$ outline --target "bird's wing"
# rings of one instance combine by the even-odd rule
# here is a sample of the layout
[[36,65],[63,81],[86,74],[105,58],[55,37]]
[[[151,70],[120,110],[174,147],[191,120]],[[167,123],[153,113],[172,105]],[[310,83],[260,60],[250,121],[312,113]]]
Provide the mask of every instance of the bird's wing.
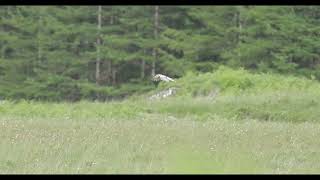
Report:
[[175,80],[169,77],[166,78],[170,81],[174,81]]

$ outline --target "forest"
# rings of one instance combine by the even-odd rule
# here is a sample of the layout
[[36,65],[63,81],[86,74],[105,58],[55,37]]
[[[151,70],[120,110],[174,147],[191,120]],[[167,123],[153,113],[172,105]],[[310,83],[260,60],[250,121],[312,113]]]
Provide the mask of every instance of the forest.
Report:
[[104,101],[112,99],[121,99],[134,94],[141,94],[156,89],[151,81],[152,76],[159,73],[178,79],[189,73],[200,73],[215,72],[221,65],[235,69],[244,69],[254,73],[267,73],[299,76],[314,80],[320,79],[320,8],[316,6],[93,6],[0,6],[0,99],[20,99],[50,101],[78,101],[83,99]]
[[267,174],[310,174],[319,173],[320,167],[320,110],[320,6],[127,6],[93,6],[0,6],[0,174]]

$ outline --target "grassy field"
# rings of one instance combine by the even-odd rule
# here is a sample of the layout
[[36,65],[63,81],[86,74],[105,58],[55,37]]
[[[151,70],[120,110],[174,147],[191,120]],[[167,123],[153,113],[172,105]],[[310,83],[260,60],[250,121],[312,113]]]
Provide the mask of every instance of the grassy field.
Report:
[[[221,92],[216,98],[212,99],[206,97],[204,92],[209,89],[207,81],[202,81],[201,85],[194,82],[195,88],[184,92],[176,97],[153,101],[141,96],[118,102],[107,102],[50,103],[26,101],[0,101],[0,173],[47,173],[51,174],[62,173],[110,173],[114,174],[155,173],[185,173],[217,174],[224,173],[320,173],[320,124],[319,83],[303,79],[290,77],[282,78],[266,75],[262,77],[273,85],[269,88],[261,82],[258,75],[251,76],[242,72],[230,72],[228,77],[215,74],[215,80],[226,83],[220,84]],[[185,84],[183,79],[172,85],[180,87]],[[202,95],[194,96],[194,91],[201,91]],[[237,73],[246,74],[241,79]],[[203,79],[211,79],[207,73]],[[159,89],[167,87],[160,85]]]
[[[260,100],[252,101],[248,98],[222,98],[214,102],[198,98],[191,104],[191,99],[183,101],[171,99],[154,102],[137,102],[131,101],[108,103],[96,103],[84,102],[71,104],[65,103],[49,103],[23,102],[16,103],[6,102],[1,103],[0,132],[0,173],[7,173],[172,173],[319,173],[320,165],[320,125],[316,118],[319,112],[315,110],[320,105],[314,105],[314,109],[308,113],[308,108],[302,108],[305,101],[300,101],[301,96],[290,96],[289,100],[283,101],[291,103],[291,107],[283,107],[284,110],[274,111],[271,107],[278,108],[271,105],[262,108],[263,104]],[[290,122],[290,117],[300,113],[306,116],[296,116],[296,122]],[[234,108],[246,107],[247,114],[240,110],[228,111]],[[281,120],[280,111],[288,119]],[[260,118],[265,116],[270,117],[266,119]],[[302,110],[298,111],[300,103]],[[260,109],[259,113],[254,111]]]

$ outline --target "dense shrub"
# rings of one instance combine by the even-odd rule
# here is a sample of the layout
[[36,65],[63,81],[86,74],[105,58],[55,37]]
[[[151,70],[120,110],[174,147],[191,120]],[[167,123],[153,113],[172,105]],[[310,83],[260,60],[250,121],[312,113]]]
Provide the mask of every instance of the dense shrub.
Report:
[[198,74],[190,72],[183,77],[175,81],[177,82],[165,83],[160,83],[158,91],[170,87],[175,87],[179,88],[177,95],[180,96],[195,96],[202,95],[206,96],[211,92],[217,90],[223,94],[238,94],[249,93],[257,94],[265,92],[280,91],[317,91],[318,88],[320,88],[318,81],[305,78],[306,77],[298,77],[291,75],[286,76],[278,74],[260,73],[250,73],[249,71],[242,69],[235,70],[227,67],[221,66],[217,70],[213,72],[203,73]]

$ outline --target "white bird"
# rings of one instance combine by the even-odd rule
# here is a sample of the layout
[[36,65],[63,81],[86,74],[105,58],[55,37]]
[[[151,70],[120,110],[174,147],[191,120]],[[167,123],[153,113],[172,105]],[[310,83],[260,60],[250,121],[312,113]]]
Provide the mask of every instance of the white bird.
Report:
[[175,80],[167,76],[160,74],[155,75],[152,79],[152,80],[155,84],[157,86],[158,85],[160,81],[168,82],[175,81]]
[[173,81],[175,80],[167,76],[160,74],[158,74],[153,77],[153,81],[163,81],[168,82]]

